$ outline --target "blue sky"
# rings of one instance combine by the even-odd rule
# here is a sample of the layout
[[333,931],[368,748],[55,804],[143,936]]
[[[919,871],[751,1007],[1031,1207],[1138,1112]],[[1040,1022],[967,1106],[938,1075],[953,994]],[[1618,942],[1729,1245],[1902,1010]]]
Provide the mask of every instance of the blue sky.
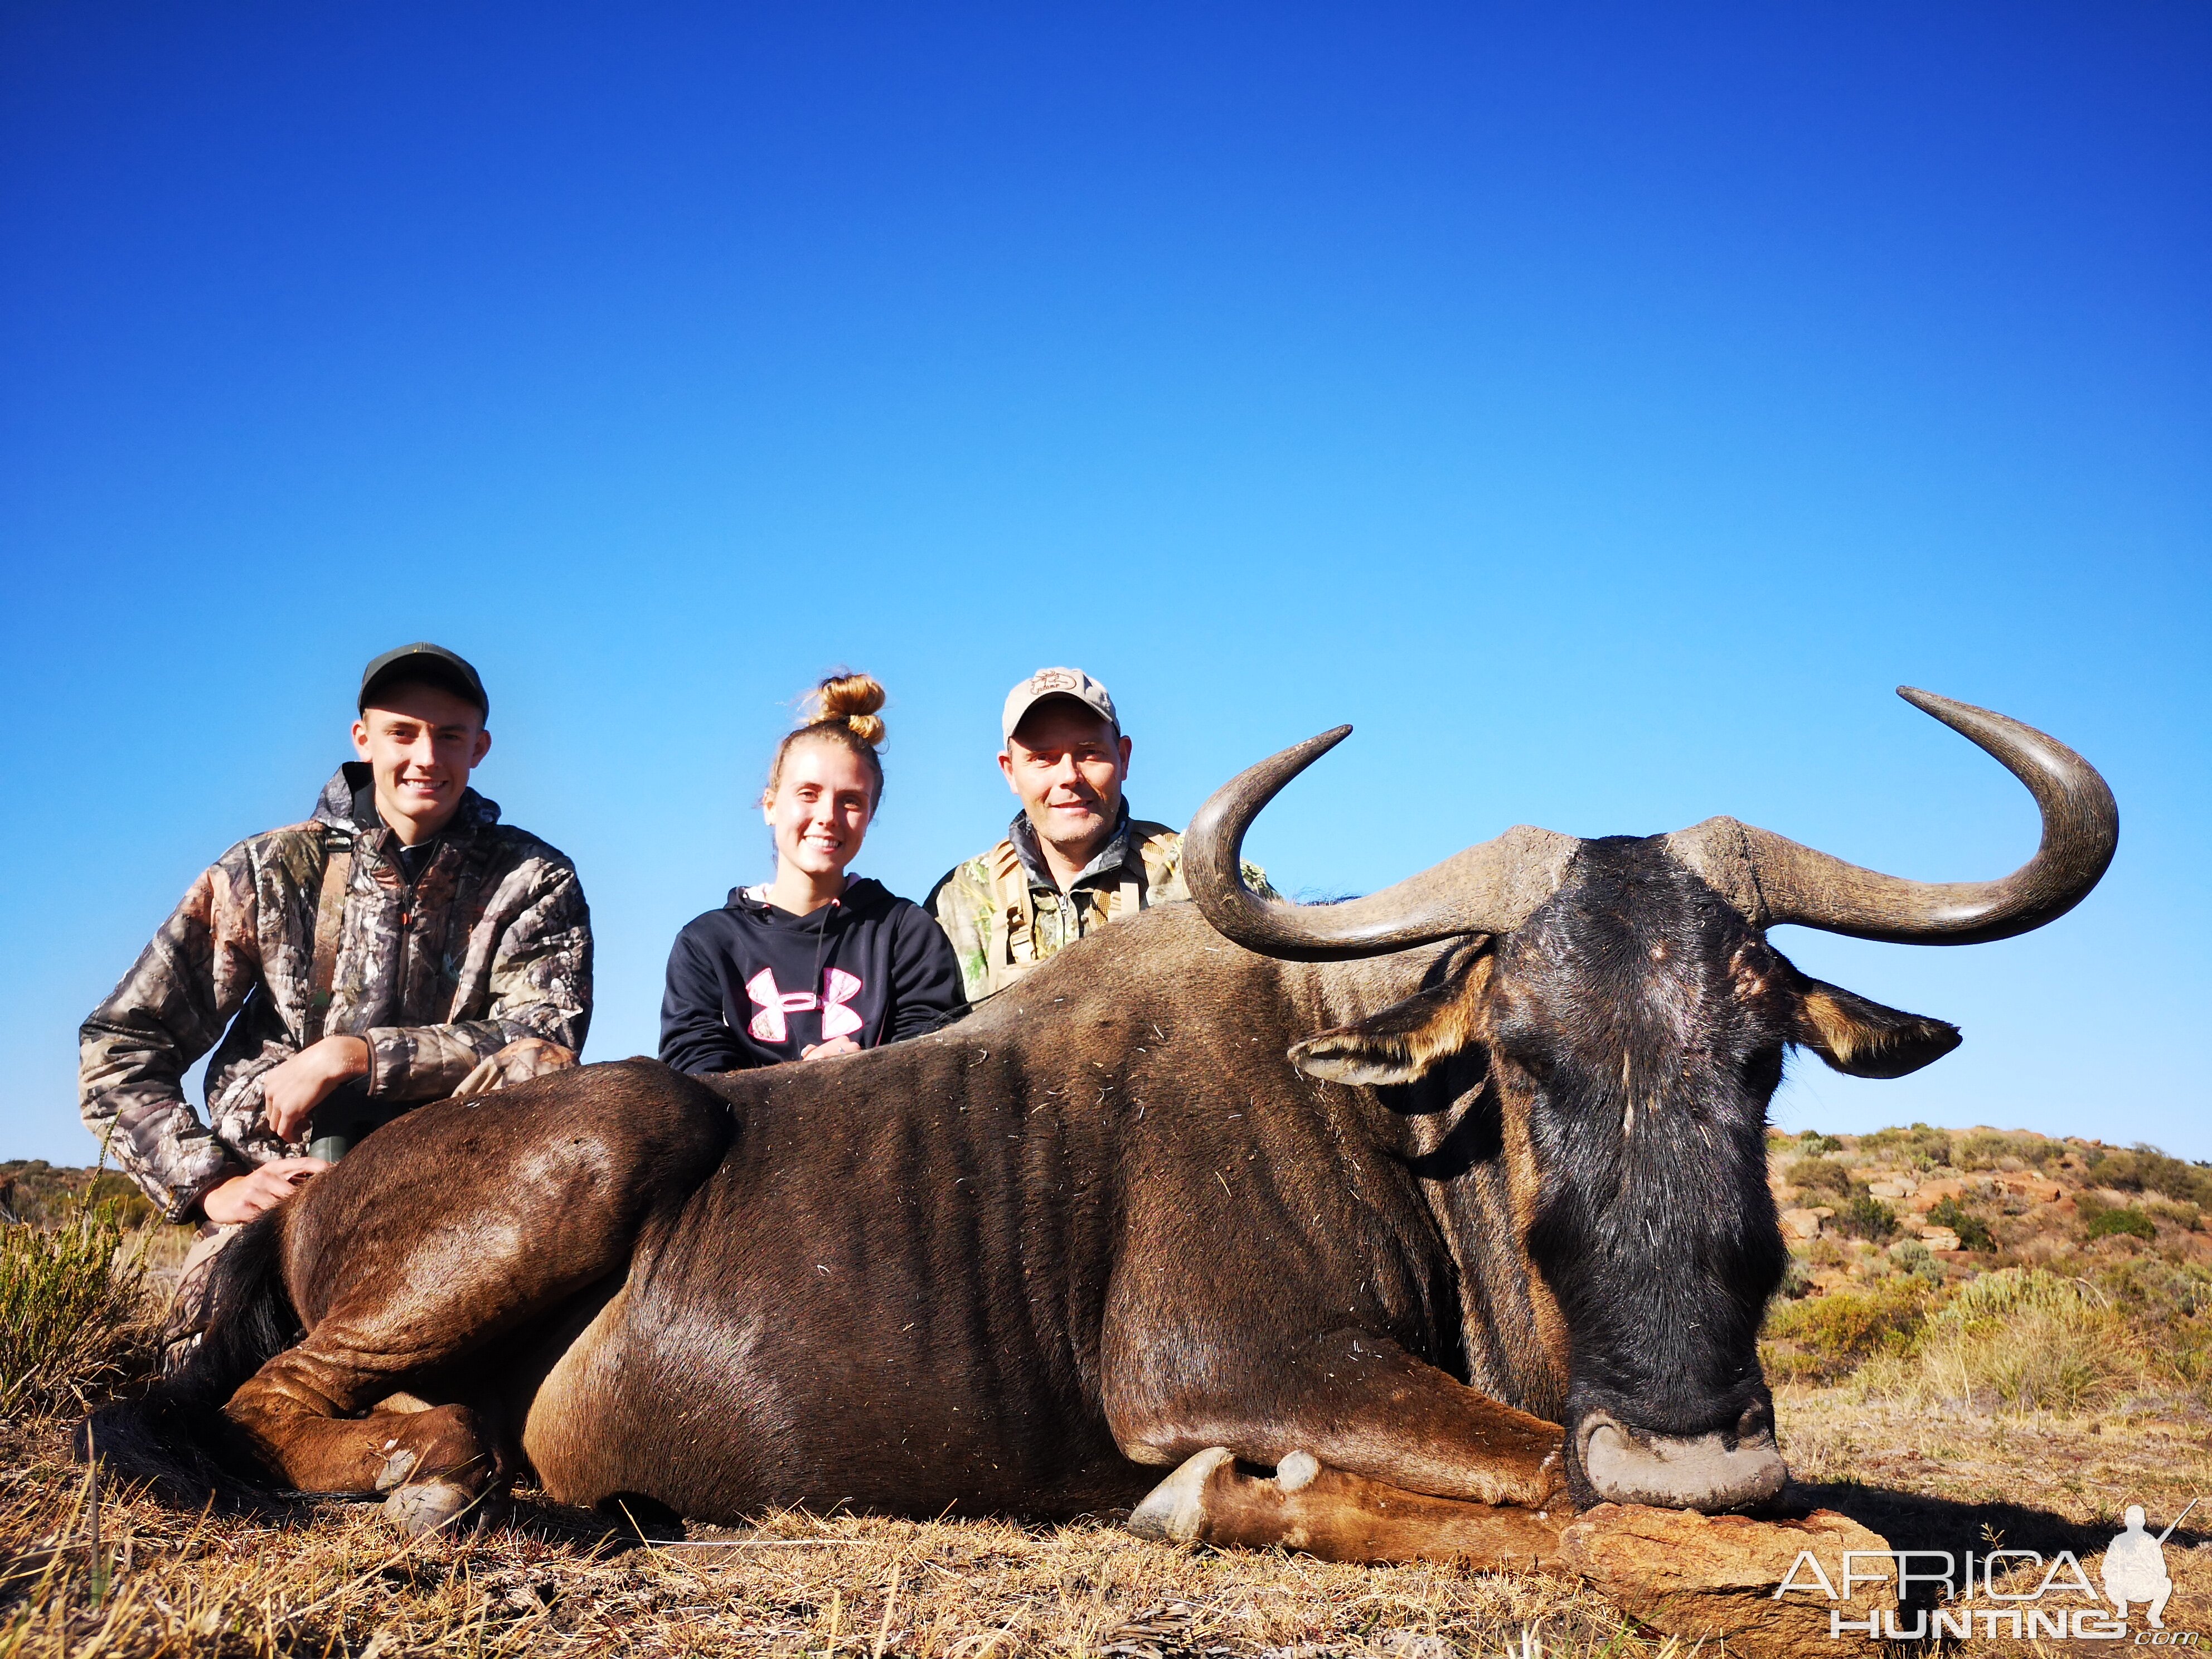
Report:
[[2000,1123],[2212,1155],[2200,1036],[2209,1002],[2207,546],[2212,505],[2212,14],[2201,6],[1182,8],[33,5],[0,14],[0,756],[10,787],[0,824],[0,1154],[79,1161],[74,1032],[201,866],[243,835],[300,817],[338,760],[362,662],[406,638],[441,639],[483,669],[497,743],[478,785],[580,864],[600,944],[592,1058],[650,1051],[665,948],[681,923],[768,867],[753,796],[792,698],[833,665],[865,666],[891,688],[889,796],[861,866],[910,895],[995,837],[1012,806],[990,762],[1006,686],[1041,664],[1074,661],[1112,686],[1136,742],[1133,804],[1176,823],[1240,765],[1340,720],[1359,729],[1261,821],[1253,849],[1290,890],[1369,890],[1521,820],[1581,834],[1664,831],[1723,811],[1907,876],[1993,876],[2032,850],[2033,807],[1996,765],[1890,695],[1904,681],[2006,710],[2057,733],[2106,769],[2124,812],[2120,857],[2100,891],[2055,927],[1994,946],[1917,950],[1778,930],[1806,969],[1966,1028],[1962,1049],[1911,1080],[1872,1084],[1797,1065],[1776,1108],[1788,1127]]

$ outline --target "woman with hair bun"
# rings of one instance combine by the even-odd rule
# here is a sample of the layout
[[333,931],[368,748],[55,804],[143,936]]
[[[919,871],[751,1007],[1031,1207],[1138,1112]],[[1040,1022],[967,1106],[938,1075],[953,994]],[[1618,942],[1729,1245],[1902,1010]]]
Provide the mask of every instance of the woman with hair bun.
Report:
[[660,1059],[674,1068],[697,1075],[848,1054],[931,1030],[965,1011],[961,977],[949,940],[926,910],[872,880],[848,874],[882,797],[883,687],[870,676],[853,674],[826,678],[810,696],[802,721],[778,746],[760,804],[775,843],[776,871],[771,882],[732,890],[726,906],[697,917],[680,932],[669,960],[661,1019]]

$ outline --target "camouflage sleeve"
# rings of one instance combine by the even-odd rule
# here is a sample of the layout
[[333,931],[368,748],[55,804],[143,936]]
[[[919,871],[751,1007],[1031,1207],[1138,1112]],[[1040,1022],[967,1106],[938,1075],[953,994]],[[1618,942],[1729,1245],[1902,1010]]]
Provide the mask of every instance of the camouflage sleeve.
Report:
[[965,998],[971,1003],[979,1001],[990,994],[989,926],[993,901],[986,862],[981,859],[966,861],[948,872],[931,892],[926,906],[950,941],[961,973]]
[[1273,899],[1280,896],[1272,886],[1263,869],[1251,861],[1241,861],[1241,869],[1246,884],[1256,896],[1263,899]]
[[83,1023],[80,1034],[80,1110],[91,1133],[171,1219],[185,1219],[207,1189],[243,1167],[185,1100],[182,1074],[216,1042],[260,977],[255,880],[248,848],[243,843],[201,875],[118,986]]
[[586,1039],[592,1005],[592,945],[588,908],[574,870],[563,860],[546,860],[538,890],[504,931],[495,949],[490,973],[491,1002],[484,1018],[413,1027],[374,1027],[362,1034],[371,1048],[368,1090],[375,1097],[395,1101],[426,1101],[448,1097],[481,1062],[521,1037],[538,1037],[580,1053]]

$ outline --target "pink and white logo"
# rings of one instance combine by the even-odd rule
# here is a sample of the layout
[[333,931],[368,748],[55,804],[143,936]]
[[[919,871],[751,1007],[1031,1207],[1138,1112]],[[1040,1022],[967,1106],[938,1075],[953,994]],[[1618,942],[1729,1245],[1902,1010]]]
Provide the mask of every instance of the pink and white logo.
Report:
[[765,1042],[781,1042],[788,1040],[787,1014],[821,1009],[823,1040],[854,1033],[862,1030],[863,1019],[847,1005],[864,988],[862,980],[838,968],[826,970],[821,992],[781,992],[772,969],[765,968],[746,982],[746,992],[756,1010],[747,1028],[752,1036]]

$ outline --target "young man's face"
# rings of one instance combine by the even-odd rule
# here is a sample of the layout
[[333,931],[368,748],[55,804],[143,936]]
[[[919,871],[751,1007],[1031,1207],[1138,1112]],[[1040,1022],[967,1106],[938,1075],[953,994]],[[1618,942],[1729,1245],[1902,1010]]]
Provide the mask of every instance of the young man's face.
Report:
[[404,682],[379,692],[352,727],[357,756],[371,766],[378,812],[404,844],[411,845],[441,830],[458,808],[474,767],[482,762],[492,742],[479,709],[471,702],[442,689],[424,684]]
[[1023,719],[998,761],[1037,836],[1066,857],[1085,862],[1109,836],[1119,817],[1132,744],[1100,715],[1073,700],[1054,699],[1039,704]]

